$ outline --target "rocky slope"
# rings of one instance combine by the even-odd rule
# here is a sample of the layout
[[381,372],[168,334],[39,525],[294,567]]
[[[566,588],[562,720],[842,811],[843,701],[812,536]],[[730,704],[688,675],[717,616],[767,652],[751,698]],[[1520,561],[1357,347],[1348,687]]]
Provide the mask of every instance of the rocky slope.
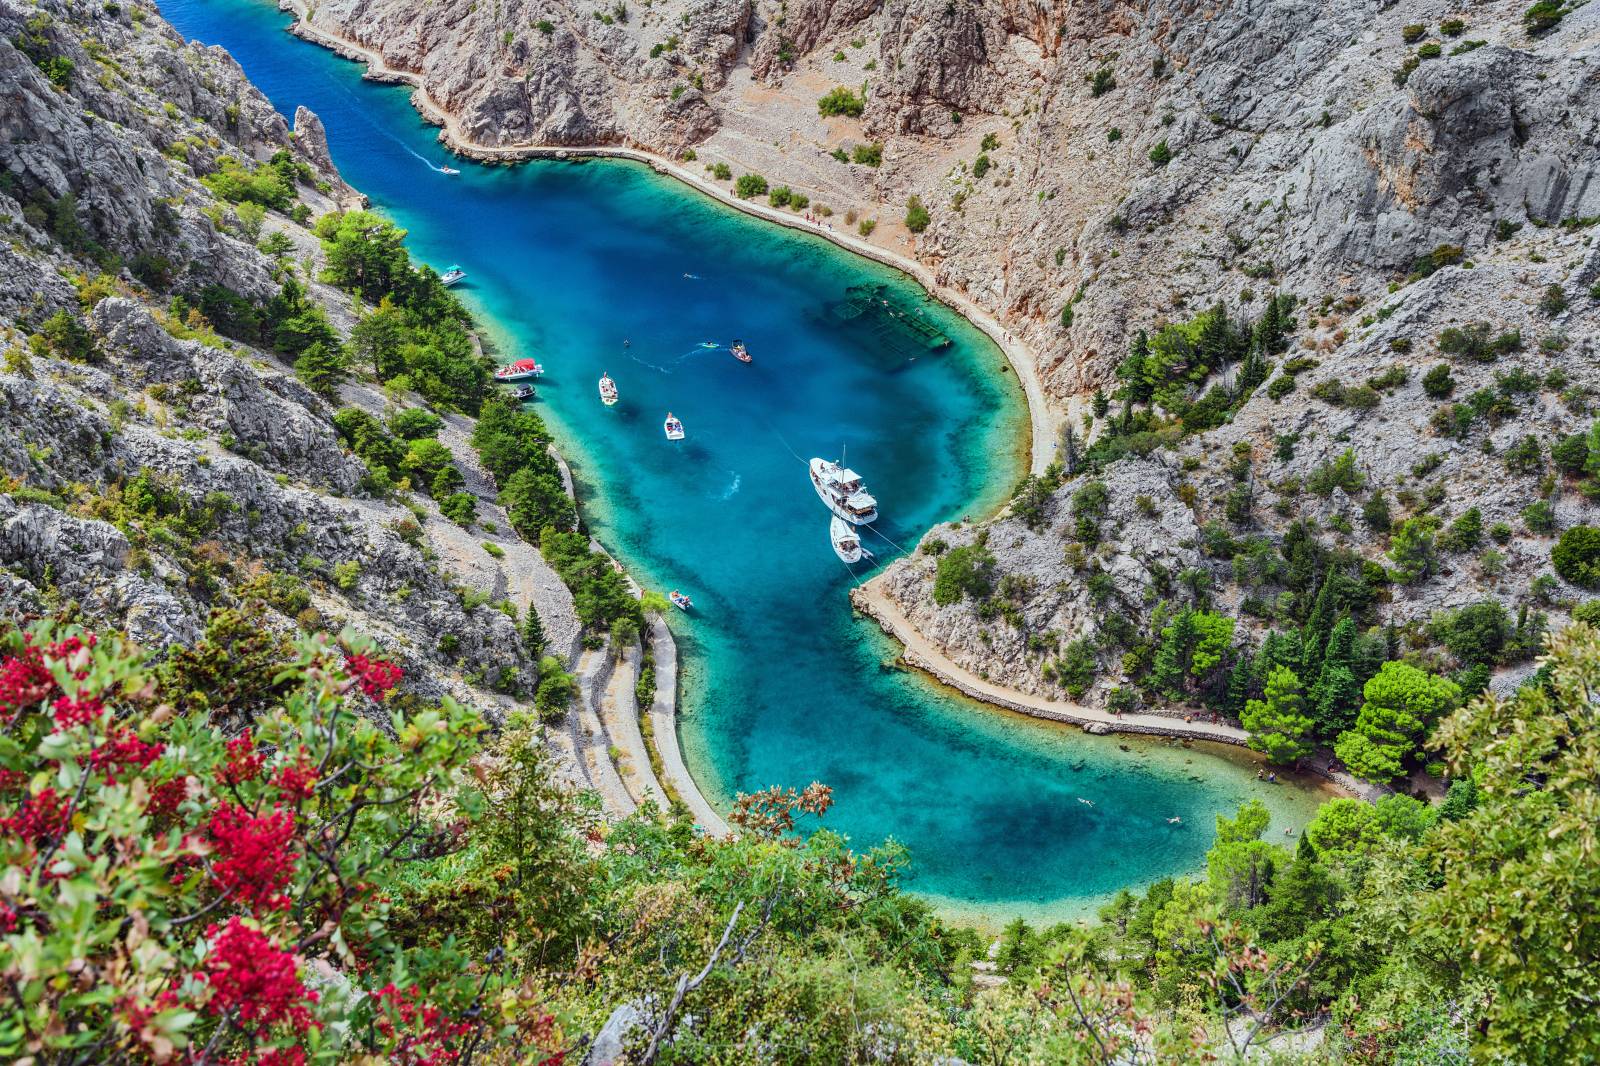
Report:
[[[1474,506],[1496,542],[1446,554],[1427,576],[1386,588],[1369,620],[1421,624],[1437,610],[1487,598],[1560,616],[1581,594],[1550,575],[1551,533],[1594,516],[1576,480],[1552,476],[1551,445],[1589,426],[1600,272],[1594,222],[1600,215],[1600,7],[1568,6],[1553,26],[1529,23],[1522,3],[1449,4],[1428,0],[1348,5],[1177,0],[1082,5],[1046,0],[795,0],[722,3],[676,0],[598,10],[568,3],[416,5],[405,0],[339,0],[310,10],[311,25],[377,51],[459,121],[461,137],[484,145],[629,144],[793,186],[839,228],[875,218],[871,241],[920,259],[1027,342],[1050,400],[1070,413],[1079,453],[1108,429],[1089,401],[1122,385],[1114,374],[1138,331],[1189,321],[1219,302],[1236,322],[1259,317],[1271,293],[1287,294],[1288,345],[1270,360],[1287,380],[1231,403],[1221,425],[1193,432],[1182,415],[1212,385],[1238,386],[1235,367],[1180,377],[1151,413],[1161,448],[1098,470],[1110,496],[1100,545],[1077,544],[1070,502],[1086,477],[1053,478],[1039,513],[931,535],[952,548],[982,536],[1013,599],[1002,622],[995,603],[934,604],[932,555],[896,563],[884,583],[908,614],[962,665],[1030,692],[1060,691],[1040,671],[1064,640],[1097,631],[1109,610],[1145,626],[1155,604],[1183,602],[1173,576],[1208,584],[1207,600],[1260,625],[1262,603],[1285,591],[1238,561],[1240,543],[1278,545],[1297,520],[1315,520],[1327,546],[1389,568],[1392,533],[1407,516],[1435,515],[1444,526]],[[1440,353],[1441,334],[1476,322],[1523,342],[1482,361]],[[1303,486],[1349,448],[1361,482],[1319,496]],[[817,99],[838,86],[860,92],[859,114],[819,115]],[[913,193],[930,211],[928,227],[914,235],[899,222]],[[1424,389],[1425,371],[1451,362],[1453,392]],[[1520,512],[1543,498],[1555,520],[1530,530]],[[880,165],[840,161],[861,146],[881,145]],[[1105,655],[1095,699],[1118,678],[1114,655]],[[1392,507],[1387,523],[1362,517],[1378,496]]]
[[[364,491],[367,467],[346,449],[330,418],[335,407],[306,388],[277,355],[221,336],[188,305],[210,286],[224,286],[247,301],[269,301],[290,278],[307,287],[341,331],[350,324],[350,298],[315,281],[322,251],[305,225],[328,209],[360,202],[333,171],[316,117],[301,111],[292,132],[224,51],[186,45],[149,6],[46,3],[0,8],[0,260],[0,406],[7,429],[0,441],[0,611],[7,618],[75,611],[89,623],[119,626],[152,651],[197,641],[214,609],[262,601],[261,624],[274,629],[355,627],[374,636],[406,668],[406,690],[430,699],[448,691],[494,720],[530,692],[538,671],[515,620],[537,610],[551,652],[575,662],[579,632],[570,594],[536,552],[512,534],[467,441],[471,420],[449,415],[439,433],[478,499],[479,525],[471,530],[445,520],[427,495]],[[282,151],[296,174],[293,206],[252,216],[247,204],[224,202],[198,179],[233,164],[247,172]],[[389,414],[419,401],[355,379],[342,387],[338,404]]]

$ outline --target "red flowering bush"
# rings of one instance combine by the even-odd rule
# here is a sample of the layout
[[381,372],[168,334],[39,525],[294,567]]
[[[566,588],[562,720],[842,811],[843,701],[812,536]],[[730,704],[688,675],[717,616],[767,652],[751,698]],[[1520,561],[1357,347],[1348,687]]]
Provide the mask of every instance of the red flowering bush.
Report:
[[[449,1062],[544,1013],[527,1007],[520,991],[489,987],[496,971],[449,948],[408,949],[389,934],[389,916],[403,863],[447,851],[482,803],[461,771],[477,752],[480,723],[455,703],[405,714],[385,701],[402,672],[354,637],[305,640],[275,677],[266,709],[245,732],[223,736],[206,692],[168,694],[120,640],[41,628],[0,631],[0,956],[9,992],[0,1008],[0,1058],[79,1062],[142,1061],[299,1066],[375,1055],[396,1061]],[[560,1033],[549,1030],[530,1054],[560,1053]]]

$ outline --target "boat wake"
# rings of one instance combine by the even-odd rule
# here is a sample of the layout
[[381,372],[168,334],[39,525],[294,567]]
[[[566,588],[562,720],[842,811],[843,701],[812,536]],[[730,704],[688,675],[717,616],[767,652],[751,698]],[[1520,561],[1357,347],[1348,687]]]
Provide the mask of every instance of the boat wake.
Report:
[[742,482],[742,476],[737,472],[733,472],[733,480],[727,489],[720,495],[719,499],[725,501],[729,499],[734,495],[739,492]]
[[633,353],[631,346],[627,351],[627,357],[637,364],[664,374],[670,375],[681,365],[692,358],[703,355],[710,350],[722,350],[722,346],[705,342],[662,363],[652,362],[641,358]]
[[459,173],[459,171],[448,167],[436,165],[425,157],[404,144],[396,138],[390,137],[403,145],[406,151],[421,162],[430,169],[438,173],[445,174],[454,174]]

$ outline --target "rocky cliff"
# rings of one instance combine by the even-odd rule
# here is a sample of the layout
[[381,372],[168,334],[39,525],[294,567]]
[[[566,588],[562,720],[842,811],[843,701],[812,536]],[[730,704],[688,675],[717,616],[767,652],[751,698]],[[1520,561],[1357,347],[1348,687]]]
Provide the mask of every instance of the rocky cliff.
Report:
[[[408,691],[427,699],[448,692],[494,719],[530,692],[539,671],[516,621],[538,612],[550,652],[576,659],[578,628],[570,594],[537,553],[512,534],[467,441],[471,420],[447,413],[437,432],[479,507],[475,529],[447,520],[427,494],[370,490],[369,469],[348,448],[331,417],[337,405],[389,417],[420,404],[416,397],[355,378],[325,399],[301,383],[279,353],[226,336],[199,309],[214,306],[243,318],[298,287],[340,334],[350,326],[350,297],[317,281],[324,253],[307,225],[327,211],[360,203],[334,170],[316,117],[302,110],[291,129],[223,51],[185,44],[148,5],[80,5],[47,1],[0,8],[0,226],[0,406],[7,430],[0,440],[0,612],[10,619],[61,612],[122,629],[153,652],[197,641],[217,609],[251,606],[253,623],[279,632],[350,625],[373,636],[406,668]],[[236,176],[245,195],[221,196],[218,176]],[[273,193],[270,210],[250,201],[262,187]]]
[[[1052,657],[1070,640],[1099,633],[1108,613],[1145,627],[1156,610],[1199,599],[1260,628],[1294,617],[1296,594],[1263,558],[1314,527],[1319,547],[1373,577],[1363,622],[1408,626],[1417,644],[1437,611],[1487,599],[1557,619],[1582,596],[1550,570],[1553,535],[1593,517],[1588,494],[1551,450],[1590,422],[1600,256],[1593,242],[1600,213],[1600,9],[1576,4],[1533,18],[1521,3],[1271,3],[1247,0],[1072,4],[1050,0],[765,0],[736,4],[675,0],[594,10],[569,4],[421,6],[402,0],[349,0],[313,8],[311,25],[376,50],[458,121],[453,137],[492,145],[627,144],[792,186],[835,228],[875,220],[871,241],[921,260],[1028,344],[1047,397],[1070,414],[1075,461],[1029,487],[1026,515],[933,532],[934,549],[984,540],[995,597],[933,602],[934,554],[898,562],[883,580],[904,609],[962,665],[1030,692],[1058,692]],[[1276,343],[1245,375],[1226,358],[1161,357],[1154,380],[1135,387],[1117,373],[1141,332],[1188,345],[1216,306],[1245,341],[1271,305]],[[1437,527],[1446,548],[1413,579],[1377,581],[1395,566],[1392,539],[1409,517]],[[1109,493],[1092,544],[1078,538],[1072,500],[1091,482]],[[1103,698],[1122,676],[1115,641],[1097,650],[1099,680],[1083,698]],[[915,234],[900,222],[914,194],[930,216]],[[1446,536],[1457,518],[1486,532]]]

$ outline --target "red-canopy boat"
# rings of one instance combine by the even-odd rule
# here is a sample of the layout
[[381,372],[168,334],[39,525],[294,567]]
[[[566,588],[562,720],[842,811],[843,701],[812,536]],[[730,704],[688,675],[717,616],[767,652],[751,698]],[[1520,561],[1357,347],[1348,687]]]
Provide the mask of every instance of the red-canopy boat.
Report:
[[494,376],[497,381],[507,382],[523,380],[543,375],[543,369],[533,358],[523,358],[498,368],[494,372]]

